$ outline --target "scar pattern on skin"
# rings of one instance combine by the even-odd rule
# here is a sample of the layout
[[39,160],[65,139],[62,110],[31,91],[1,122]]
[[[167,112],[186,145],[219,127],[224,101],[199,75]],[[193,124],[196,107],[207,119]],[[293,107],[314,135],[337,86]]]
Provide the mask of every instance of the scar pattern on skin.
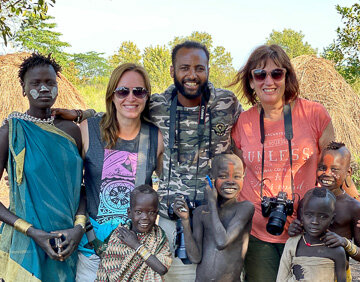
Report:
[[33,99],[37,99],[39,96],[39,94],[37,90],[35,89],[31,89],[33,90],[29,90],[31,91],[29,92]]
[[53,87],[51,91],[51,95],[52,99],[56,99],[55,98],[58,94],[58,88],[57,87]]

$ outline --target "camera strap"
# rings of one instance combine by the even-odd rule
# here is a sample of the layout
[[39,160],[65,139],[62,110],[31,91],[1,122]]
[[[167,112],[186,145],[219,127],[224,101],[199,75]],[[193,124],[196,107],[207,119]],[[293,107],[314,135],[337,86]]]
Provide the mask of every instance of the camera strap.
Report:
[[[292,118],[291,112],[291,108],[290,104],[287,104],[283,106],[284,119],[285,137],[288,141],[289,158],[291,173],[291,182],[292,198],[294,201],[294,183],[292,169],[292,152],[291,141],[293,137]],[[262,152],[261,175],[261,181],[260,186],[261,184],[260,197],[262,201],[263,195],[264,172],[264,163],[265,155],[264,148],[265,140],[264,117],[264,110],[265,109],[261,108],[260,115],[260,129],[262,148]]]
[[[180,163],[179,156],[179,141],[176,147],[176,139],[179,140],[180,130],[180,116],[177,117],[178,123],[178,134],[176,134],[176,121],[178,100],[177,89],[175,88],[172,93],[172,99],[170,107],[170,113],[169,136],[169,146],[170,152],[168,173],[167,194],[168,194],[167,201],[167,206],[169,206],[170,182],[171,173],[172,165],[172,154],[177,150],[178,154],[178,158],[177,162]],[[201,144],[202,143],[205,131],[205,123],[207,108],[207,102],[204,94],[202,96],[199,110],[198,125],[197,134],[198,139],[196,169],[196,173],[195,178],[196,184],[195,188],[194,201],[196,200],[198,187],[198,178],[199,164]],[[211,156],[211,115],[209,111],[209,121],[210,125],[209,136],[209,159]]]

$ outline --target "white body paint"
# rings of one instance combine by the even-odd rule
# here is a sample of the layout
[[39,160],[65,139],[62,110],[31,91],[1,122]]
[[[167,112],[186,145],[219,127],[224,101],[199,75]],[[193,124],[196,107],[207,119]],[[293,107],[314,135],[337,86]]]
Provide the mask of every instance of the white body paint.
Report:
[[53,87],[51,91],[51,95],[52,99],[55,99],[58,94],[58,88],[57,87]]
[[31,89],[30,92],[29,92],[33,99],[37,99],[39,96],[39,94],[37,90],[35,89]]

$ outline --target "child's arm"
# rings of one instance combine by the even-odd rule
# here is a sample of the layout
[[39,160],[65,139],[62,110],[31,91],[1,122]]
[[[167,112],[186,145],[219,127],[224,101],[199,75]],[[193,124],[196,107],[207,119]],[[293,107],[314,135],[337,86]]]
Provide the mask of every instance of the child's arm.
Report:
[[343,248],[338,248],[338,250],[336,250],[336,253],[334,257],[335,263],[335,272],[337,280],[337,282],[346,282],[346,257],[345,252]]
[[248,202],[243,202],[243,205],[241,209],[237,210],[235,215],[230,222],[226,230],[219,218],[217,203],[217,191],[214,187],[212,190],[208,184],[206,187],[206,191],[208,198],[208,205],[210,210],[212,226],[213,231],[217,249],[222,250],[226,248],[230,244],[236,240],[245,227],[252,219],[254,212],[254,207],[252,203]]
[[189,210],[187,205],[185,201],[182,197],[176,197],[174,204],[174,211],[181,220],[183,226],[183,230],[185,242],[186,252],[189,258],[192,263],[200,263],[202,256],[202,246],[203,230],[203,226],[201,220],[201,207],[197,208],[194,212],[193,217],[193,231],[192,233],[190,222]]
[[168,269],[160,262],[156,256],[152,254],[143,246],[141,248],[141,245],[138,240],[137,236],[134,231],[128,229],[124,227],[120,227],[119,230],[119,236],[122,241],[129,247],[135,250],[139,250],[138,252],[140,256],[142,256],[146,264],[153,269],[153,270],[161,275],[165,275],[167,273]]

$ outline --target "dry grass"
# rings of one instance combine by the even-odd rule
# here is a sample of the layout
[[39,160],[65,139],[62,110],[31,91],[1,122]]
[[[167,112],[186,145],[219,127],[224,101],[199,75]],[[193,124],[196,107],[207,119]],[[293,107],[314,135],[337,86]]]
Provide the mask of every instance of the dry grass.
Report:
[[333,63],[325,59],[307,55],[303,55],[292,59],[292,63],[296,71],[300,86],[300,96],[320,103],[325,106],[331,116],[335,131],[337,141],[344,142],[351,152],[353,156],[360,156],[360,97],[335,69]]

